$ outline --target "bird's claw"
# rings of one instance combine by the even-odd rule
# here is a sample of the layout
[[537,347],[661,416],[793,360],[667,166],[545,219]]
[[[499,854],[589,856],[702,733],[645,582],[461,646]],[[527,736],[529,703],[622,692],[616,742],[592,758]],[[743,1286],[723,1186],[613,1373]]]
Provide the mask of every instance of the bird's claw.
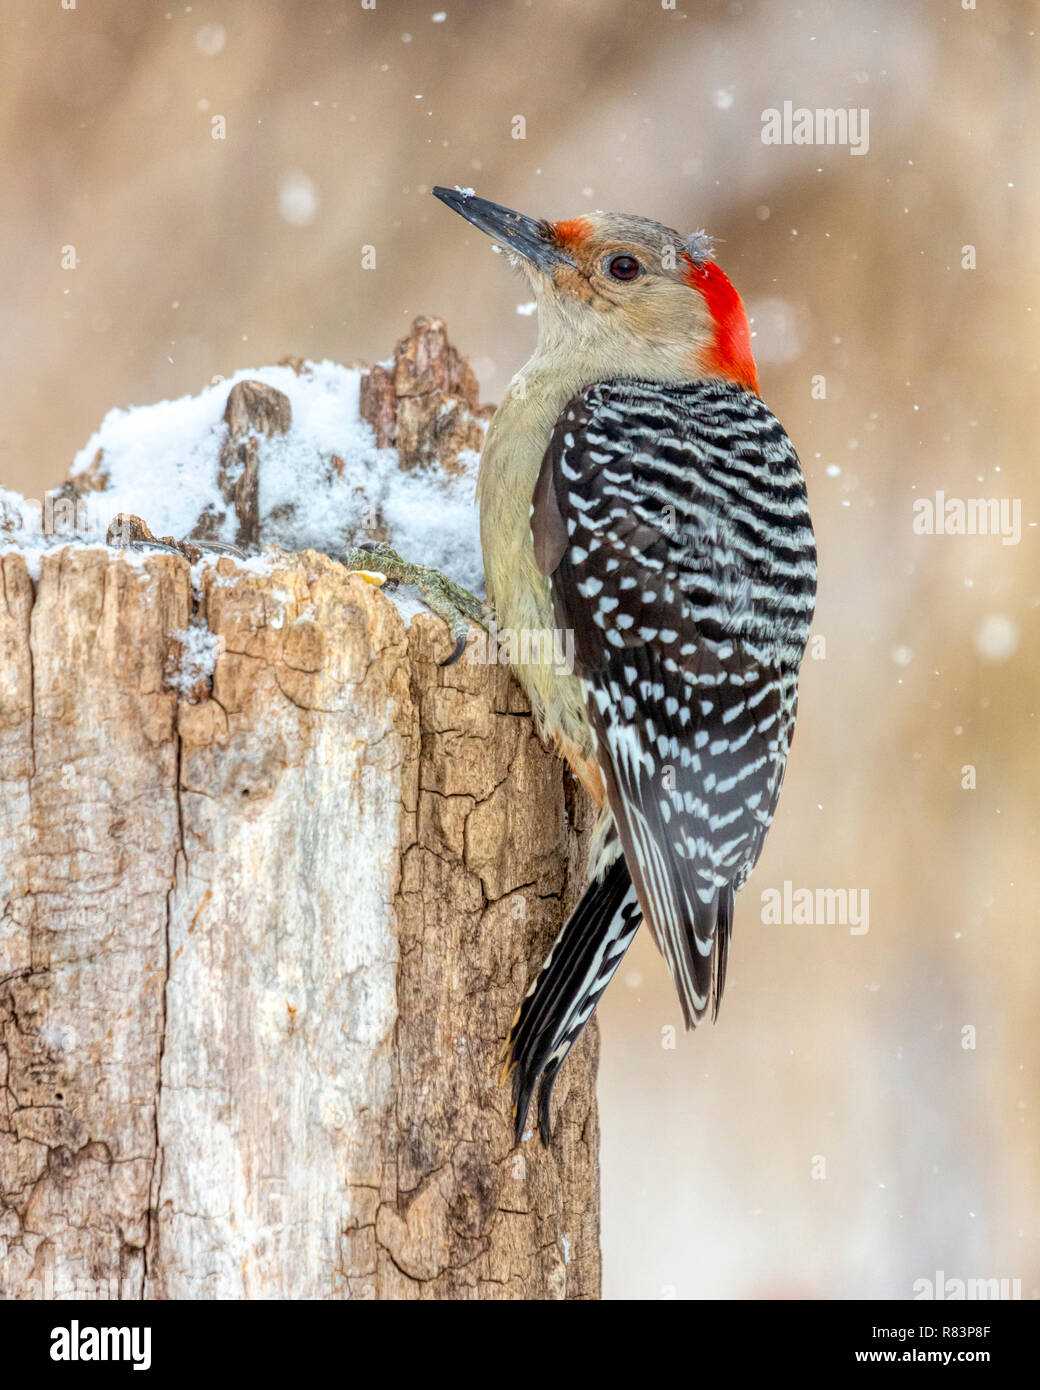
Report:
[[454,664],[464,653],[468,638],[469,622],[475,622],[486,628],[487,622],[483,603],[465,588],[433,568],[404,560],[386,541],[364,543],[347,549],[342,558],[347,568],[368,571],[375,568],[390,581],[413,585],[429,608],[446,623],[454,643],[453,651],[439,664],[444,667]]

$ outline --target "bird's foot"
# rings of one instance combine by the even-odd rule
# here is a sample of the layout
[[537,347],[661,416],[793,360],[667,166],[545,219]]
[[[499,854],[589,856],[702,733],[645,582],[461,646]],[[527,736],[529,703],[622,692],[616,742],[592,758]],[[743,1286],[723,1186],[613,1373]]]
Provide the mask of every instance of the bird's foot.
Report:
[[464,587],[431,567],[404,560],[387,542],[373,542],[346,549],[341,558],[347,568],[368,574],[377,573],[392,582],[413,585],[429,608],[446,622],[455,644],[453,652],[440,665],[447,666],[458,660],[465,650],[470,622],[475,622],[487,629],[488,620],[484,604]]

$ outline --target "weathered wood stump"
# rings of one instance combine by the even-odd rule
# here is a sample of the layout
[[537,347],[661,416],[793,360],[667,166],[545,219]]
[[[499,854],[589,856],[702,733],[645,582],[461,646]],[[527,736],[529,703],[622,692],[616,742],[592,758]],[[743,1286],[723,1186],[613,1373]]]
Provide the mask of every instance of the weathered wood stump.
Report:
[[[49,550],[34,580],[19,549],[0,550],[0,1296],[499,1298],[595,1297],[599,1294],[597,1121],[594,1096],[595,1030],[589,1028],[556,1086],[554,1147],[512,1149],[508,1094],[497,1085],[497,1053],[526,984],[580,887],[587,816],[556,758],[543,748],[506,667],[466,661],[439,667],[451,644],[441,621],[422,613],[408,624],[385,593],[320,553],[269,553],[267,568],[224,558],[192,569],[189,555],[96,548]],[[205,632],[213,660],[184,676],[191,632]],[[409,449],[419,448],[410,404]]]

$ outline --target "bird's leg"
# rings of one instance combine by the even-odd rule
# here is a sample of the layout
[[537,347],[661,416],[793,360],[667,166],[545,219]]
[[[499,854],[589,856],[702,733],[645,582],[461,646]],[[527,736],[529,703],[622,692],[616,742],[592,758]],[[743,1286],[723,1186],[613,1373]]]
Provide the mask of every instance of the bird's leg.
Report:
[[439,664],[443,666],[451,665],[461,657],[466,647],[469,621],[474,621],[486,629],[489,622],[485,605],[465,588],[433,568],[404,560],[387,542],[372,542],[347,548],[339,558],[348,569],[369,573],[378,572],[388,580],[415,586],[427,606],[447,623],[455,644],[452,654]]

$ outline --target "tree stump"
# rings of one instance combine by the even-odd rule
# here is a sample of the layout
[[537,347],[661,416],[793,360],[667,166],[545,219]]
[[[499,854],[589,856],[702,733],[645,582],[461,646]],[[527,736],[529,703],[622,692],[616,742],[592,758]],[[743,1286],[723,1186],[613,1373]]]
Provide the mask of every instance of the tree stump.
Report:
[[[511,1144],[509,1094],[497,1084],[498,1052],[523,992],[581,887],[589,814],[558,759],[542,746],[507,667],[470,661],[439,667],[451,644],[441,621],[423,613],[408,622],[385,594],[322,553],[268,552],[267,567],[226,559],[193,569],[188,555],[78,547],[48,550],[34,579],[20,550],[0,551],[0,1296],[163,1298],[567,1298],[599,1296],[598,1129],[594,1095],[596,1029],[589,1027],[556,1085],[553,1148]],[[202,628],[212,643],[211,669],[183,678],[188,633]],[[409,416],[409,463],[419,448]]]

